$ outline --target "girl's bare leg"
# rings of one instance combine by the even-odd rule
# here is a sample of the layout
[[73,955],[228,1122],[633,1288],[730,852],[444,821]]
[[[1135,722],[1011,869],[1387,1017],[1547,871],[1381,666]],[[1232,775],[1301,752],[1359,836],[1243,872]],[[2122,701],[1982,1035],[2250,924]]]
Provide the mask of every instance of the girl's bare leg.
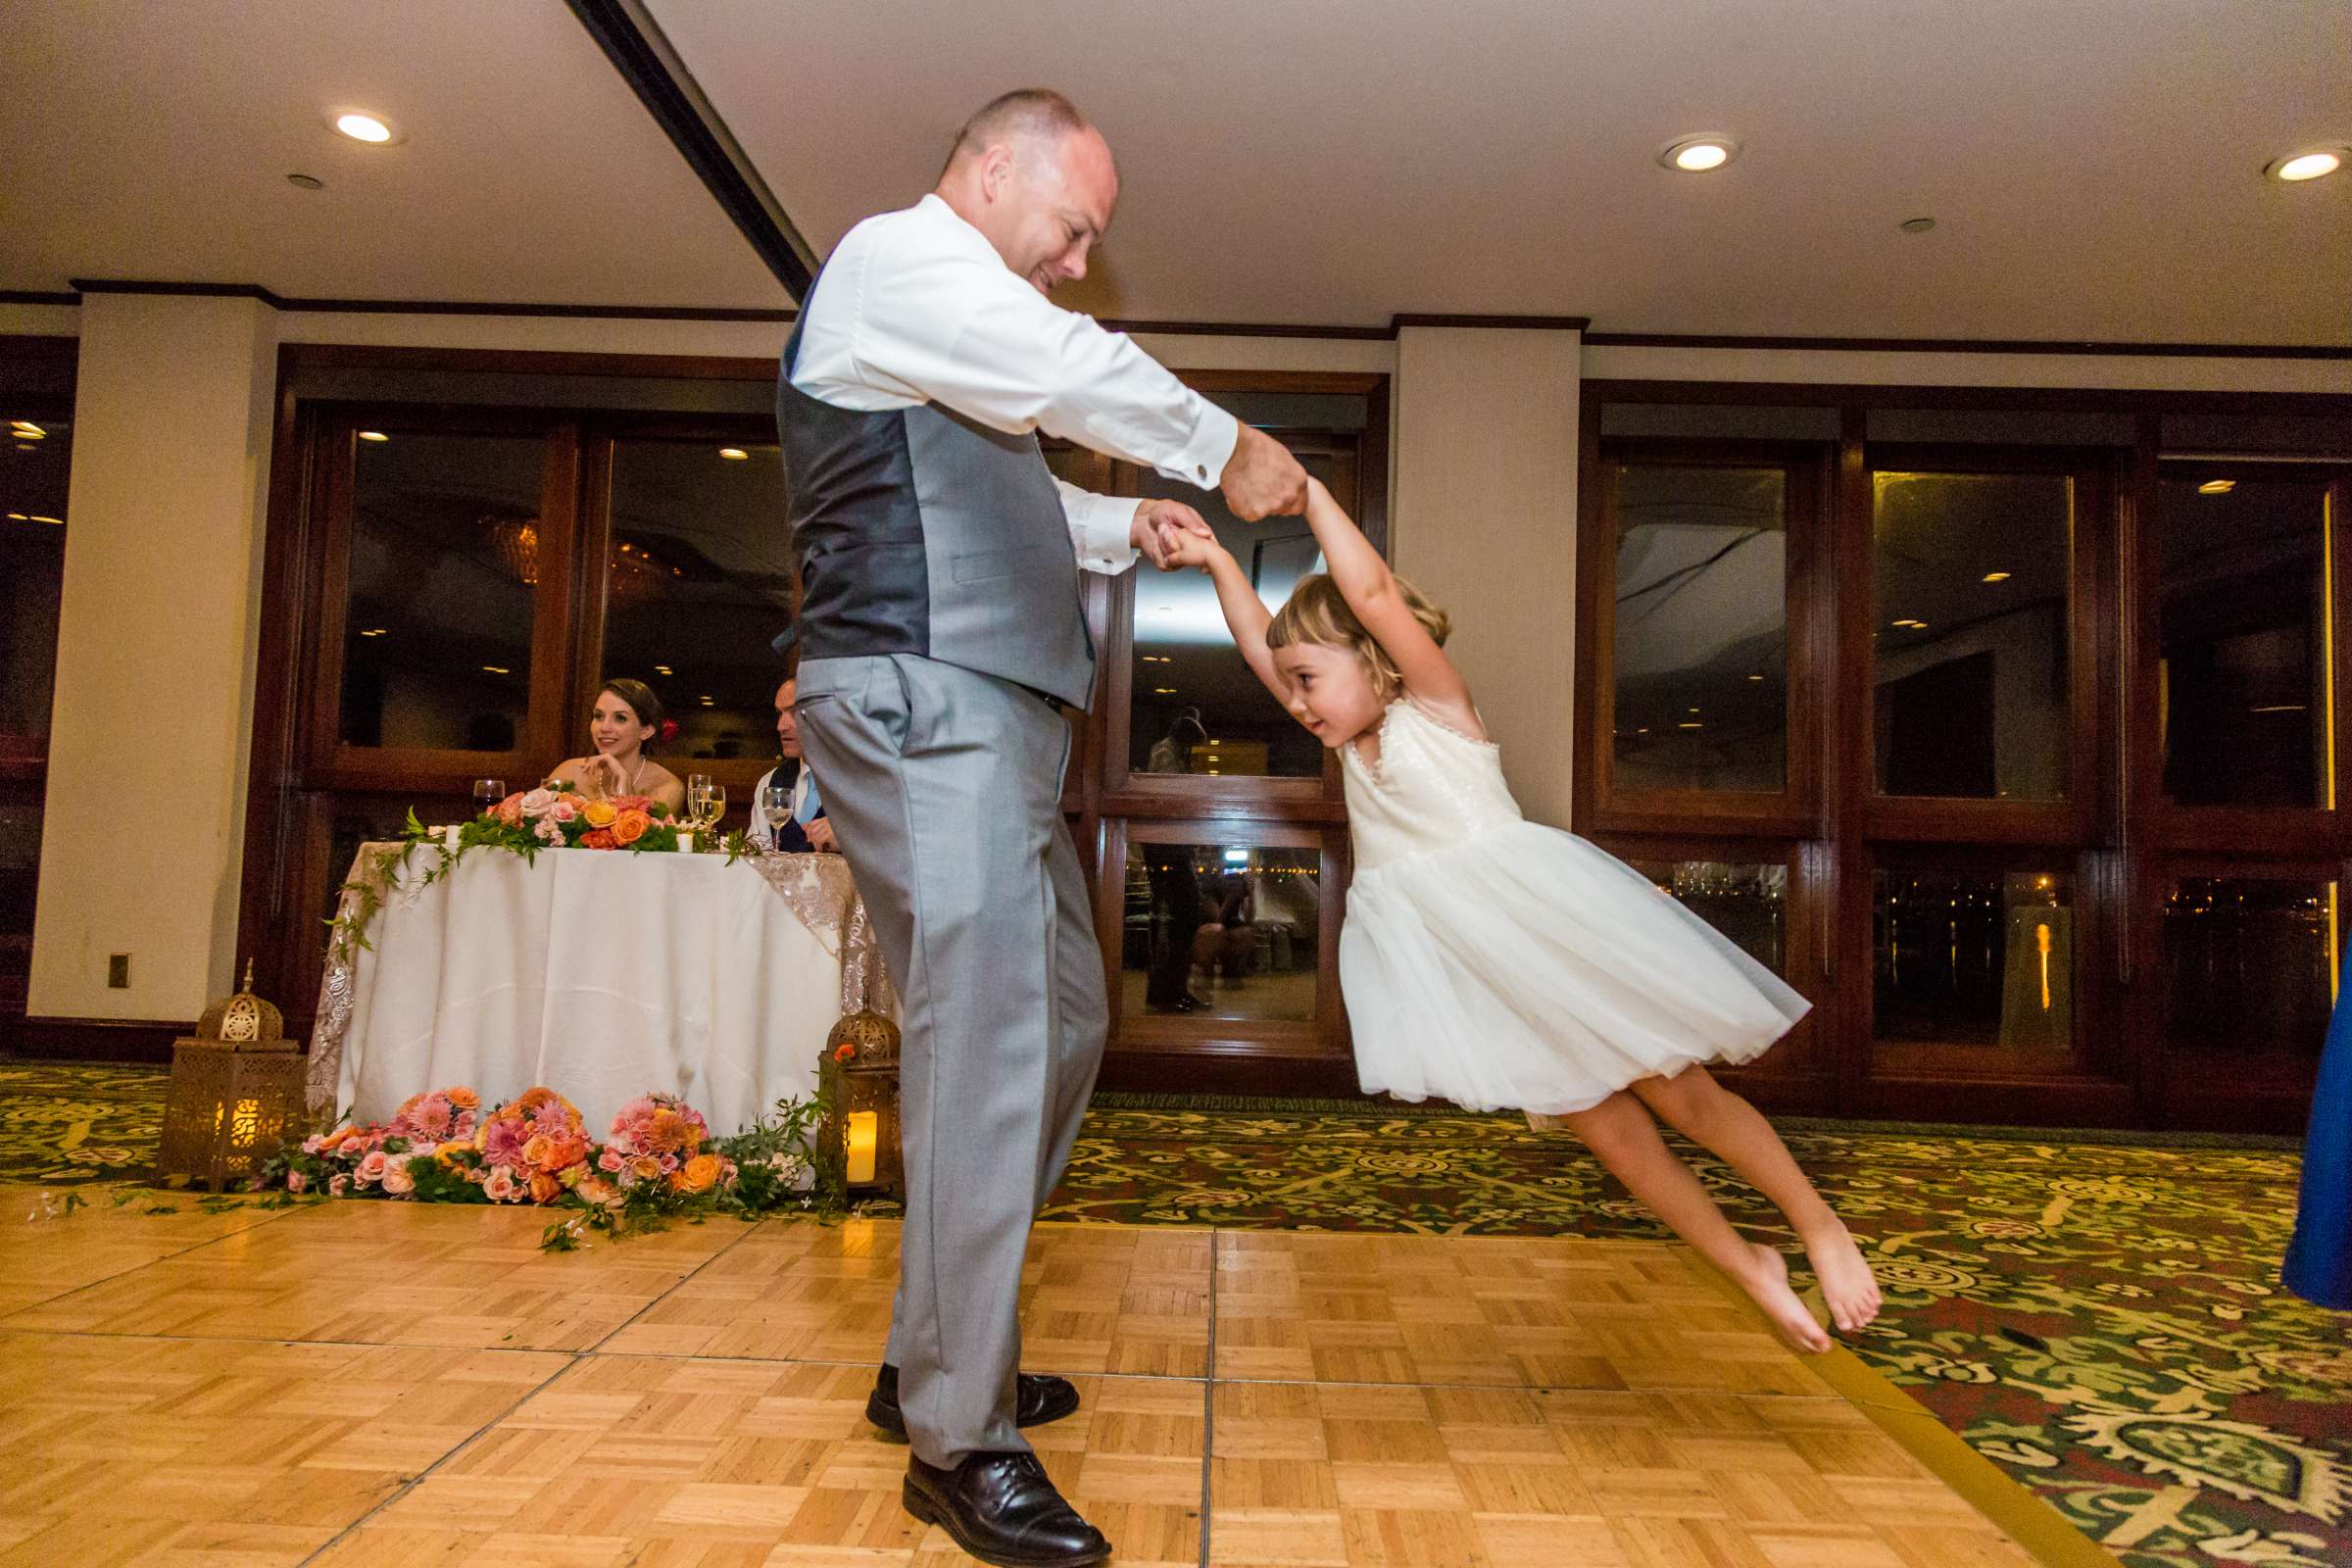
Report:
[[1831,1340],[1788,1284],[1786,1264],[1776,1250],[1741,1239],[1693,1174],[1667,1147],[1647,1107],[1630,1092],[1619,1092],[1592,1108],[1558,1118],[1590,1148],[1607,1169],[1683,1239],[1742,1287],[1763,1309],[1783,1338],[1795,1348],[1812,1351],[1828,1350]]
[[1703,1066],[1691,1066],[1671,1079],[1653,1077],[1636,1082],[1627,1090],[1676,1130],[1721,1157],[1783,1211],[1804,1245],[1834,1322],[1842,1331],[1852,1331],[1874,1320],[1883,1304],[1880,1290],[1854,1240],[1810,1183],[1767,1119],[1742,1098],[1720,1085]]

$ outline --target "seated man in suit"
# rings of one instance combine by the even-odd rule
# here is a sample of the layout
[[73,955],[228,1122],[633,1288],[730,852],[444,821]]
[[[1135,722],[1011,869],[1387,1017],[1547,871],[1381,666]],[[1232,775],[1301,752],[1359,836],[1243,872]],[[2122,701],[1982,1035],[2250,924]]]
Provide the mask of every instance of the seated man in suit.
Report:
[[[812,773],[804,763],[793,707],[797,694],[797,680],[788,677],[778,688],[775,698],[779,743],[784,760],[760,778],[753,790],[750,839],[760,848],[790,853],[839,853],[839,845]],[[792,819],[771,831],[764,810],[765,790],[772,783],[786,784],[794,791]]]

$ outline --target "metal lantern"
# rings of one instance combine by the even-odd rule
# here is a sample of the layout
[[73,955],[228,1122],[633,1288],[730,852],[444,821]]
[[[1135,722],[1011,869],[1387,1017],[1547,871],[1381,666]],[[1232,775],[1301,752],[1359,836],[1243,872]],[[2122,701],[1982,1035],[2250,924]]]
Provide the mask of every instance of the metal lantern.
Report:
[[304,1070],[297,1043],[283,1036],[280,1009],[252,993],[252,964],[248,961],[244,990],[207,1009],[193,1036],[176,1040],[156,1171],[158,1180],[178,1177],[204,1182],[213,1193],[247,1184],[302,1122]]
[[905,1192],[898,1084],[900,1030],[890,1019],[868,1008],[844,1016],[831,1031],[820,1067],[819,1093],[827,1107],[815,1150],[820,1166],[843,1191],[852,1195],[882,1193],[903,1200]]

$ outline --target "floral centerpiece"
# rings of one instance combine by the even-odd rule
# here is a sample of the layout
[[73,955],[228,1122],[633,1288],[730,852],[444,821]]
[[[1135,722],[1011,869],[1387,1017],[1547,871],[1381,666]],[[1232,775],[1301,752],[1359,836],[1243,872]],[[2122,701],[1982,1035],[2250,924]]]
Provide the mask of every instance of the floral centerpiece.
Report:
[[484,843],[520,851],[526,846],[512,841],[514,835],[525,835],[529,846],[601,850],[666,851],[677,849],[677,830],[666,806],[644,795],[626,795],[588,800],[566,784],[559,783],[510,795],[463,830],[460,844]]
[[839,1196],[804,1188],[822,1106],[812,1102],[780,1100],[774,1115],[726,1140],[712,1140],[704,1117],[679,1098],[656,1093],[631,1102],[616,1114],[602,1144],[590,1138],[577,1107],[556,1091],[539,1086],[485,1111],[475,1091],[460,1086],[411,1097],[387,1123],[342,1125],[288,1146],[265,1167],[256,1188],[301,1197],[372,1198],[441,1202],[529,1204],[579,1211],[550,1227],[542,1245],[562,1249],[575,1245],[582,1229],[620,1233],[657,1227],[676,1215],[720,1210],[750,1215],[782,1211],[826,1211],[839,1206]]

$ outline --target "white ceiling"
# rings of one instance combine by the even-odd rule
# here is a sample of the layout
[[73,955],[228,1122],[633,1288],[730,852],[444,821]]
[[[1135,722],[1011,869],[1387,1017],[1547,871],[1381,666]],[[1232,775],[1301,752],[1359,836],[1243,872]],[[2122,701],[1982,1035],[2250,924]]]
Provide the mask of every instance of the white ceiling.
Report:
[[[0,288],[61,290],[75,276],[252,283],[294,297],[780,308],[791,302],[562,0],[80,0],[11,7],[0,50]],[[328,129],[328,107],[372,109],[408,133],[401,145],[368,148]],[[307,193],[285,182],[290,172],[323,178],[325,189]]]
[[[1036,81],[1068,91],[1105,130],[1123,166],[1124,195],[1104,259],[1112,287],[1086,291],[1096,314],[1147,318],[1379,324],[1397,312],[1590,315],[1598,329],[1624,331],[2352,343],[2352,172],[2294,189],[2259,177],[2271,157],[2318,138],[2352,141],[2352,6],[2338,0],[1189,0],[1176,6],[1032,0],[1016,8],[944,0],[802,0],[786,15],[766,0],[650,0],[652,11],[811,243],[822,253],[858,217],[926,189],[956,124],[994,92]],[[1743,154],[1715,175],[1675,174],[1654,162],[1665,143],[1696,130],[1736,135]],[[1935,232],[1907,237],[1897,223],[1933,215]]]
[[[648,0],[652,10],[804,234],[822,252],[857,219],[927,189],[955,124],[996,90],[1040,81],[1070,91],[1111,136],[1127,184],[1102,267],[1070,303],[1123,318],[1376,326],[1397,312],[1590,316],[1603,331],[2352,344],[2352,173],[2290,189],[2259,177],[2267,159],[2316,140],[2352,141],[2352,7],[2341,0],[1355,0],[1023,1],[1011,7],[956,0]],[[60,289],[78,275],[256,283],[289,296],[724,307],[790,303],[560,0],[86,0],[14,9],[0,55],[0,288]],[[1653,161],[1668,139],[1701,129],[1740,137],[1743,155],[1716,175],[1673,175]],[[330,105],[377,108],[409,132],[402,146],[363,149],[324,128]],[[312,194],[284,183],[293,171],[328,180]],[[1896,231],[1915,215],[1939,220],[1928,236]]]

